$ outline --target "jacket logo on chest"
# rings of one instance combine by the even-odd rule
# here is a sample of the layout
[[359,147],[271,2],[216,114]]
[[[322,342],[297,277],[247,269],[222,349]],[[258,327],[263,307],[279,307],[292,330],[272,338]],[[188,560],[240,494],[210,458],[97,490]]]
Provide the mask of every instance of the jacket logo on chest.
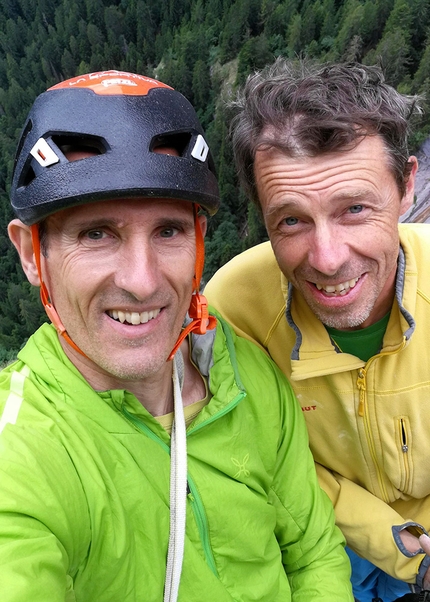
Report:
[[238,478],[242,475],[246,477],[250,475],[250,471],[248,470],[246,466],[249,460],[249,453],[247,453],[243,458],[242,462],[241,462],[235,458],[231,458],[232,463],[239,469],[237,473],[235,474],[233,478]]

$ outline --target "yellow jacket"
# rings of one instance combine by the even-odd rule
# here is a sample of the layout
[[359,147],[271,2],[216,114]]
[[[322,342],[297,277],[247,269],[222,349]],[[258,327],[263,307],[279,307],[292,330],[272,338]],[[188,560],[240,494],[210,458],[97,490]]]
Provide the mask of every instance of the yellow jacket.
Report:
[[313,314],[297,290],[293,290],[279,270],[269,243],[257,246],[236,257],[216,274],[204,291],[210,303],[221,312],[239,334],[255,342],[270,355],[290,380],[306,418],[311,446],[321,483],[335,506],[337,522],[352,549],[398,579],[419,584],[430,560],[422,554],[412,556],[404,549],[398,536],[399,530],[409,524],[430,529],[430,226],[419,224],[400,224],[401,241],[396,286],[396,295],[381,352],[366,363],[352,355],[340,352],[333,346],[325,328]]

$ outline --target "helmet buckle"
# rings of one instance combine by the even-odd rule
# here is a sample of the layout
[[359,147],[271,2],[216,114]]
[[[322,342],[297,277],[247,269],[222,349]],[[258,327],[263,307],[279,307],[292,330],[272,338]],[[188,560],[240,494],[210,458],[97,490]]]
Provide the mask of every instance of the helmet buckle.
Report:
[[195,144],[191,152],[191,156],[200,161],[204,163],[207,157],[209,151],[209,147],[204,138],[200,133],[197,137]]
[[30,151],[30,153],[37,162],[43,167],[47,167],[54,164],[58,163],[60,159],[53,150],[48,144],[44,138],[39,138]]

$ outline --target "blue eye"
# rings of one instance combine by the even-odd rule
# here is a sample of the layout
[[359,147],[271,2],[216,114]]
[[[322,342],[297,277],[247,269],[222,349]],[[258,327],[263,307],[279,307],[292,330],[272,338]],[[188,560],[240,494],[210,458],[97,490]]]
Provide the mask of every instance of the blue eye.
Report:
[[288,217],[287,219],[286,217],[284,221],[286,225],[291,226],[296,225],[298,222],[298,218],[292,217]]
[[165,228],[160,232],[160,236],[164,238],[170,238],[174,236],[178,231],[177,229],[172,227],[173,228]]
[[92,240],[98,240],[102,239],[105,235],[104,231],[102,230],[92,230],[86,233],[87,237],[91,239]]
[[359,213],[363,210],[363,206],[358,204],[359,205],[354,205],[349,208],[349,211],[354,214]]

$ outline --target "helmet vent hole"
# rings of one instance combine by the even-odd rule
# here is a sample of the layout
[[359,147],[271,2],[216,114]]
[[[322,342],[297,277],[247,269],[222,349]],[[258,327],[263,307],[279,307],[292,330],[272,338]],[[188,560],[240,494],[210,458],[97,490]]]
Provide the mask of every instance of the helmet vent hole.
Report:
[[27,167],[27,168],[23,170],[22,175],[21,181],[19,182],[19,186],[27,186],[35,179],[36,175],[31,165],[29,163]]
[[150,151],[159,154],[168,154],[181,157],[186,155],[192,136],[190,132],[179,133],[175,133],[169,134],[164,134],[153,138],[150,145]]
[[98,138],[94,137],[52,135],[52,140],[65,156],[71,161],[96,155],[104,154],[107,150],[105,142]]
[[30,133],[33,127],[33,124],[31,119],[29,119],[26,124],[23,130],[17,149],[15,156],[14,169],[16,165],[18,158],[21,154],[23,146],[28,134]]

